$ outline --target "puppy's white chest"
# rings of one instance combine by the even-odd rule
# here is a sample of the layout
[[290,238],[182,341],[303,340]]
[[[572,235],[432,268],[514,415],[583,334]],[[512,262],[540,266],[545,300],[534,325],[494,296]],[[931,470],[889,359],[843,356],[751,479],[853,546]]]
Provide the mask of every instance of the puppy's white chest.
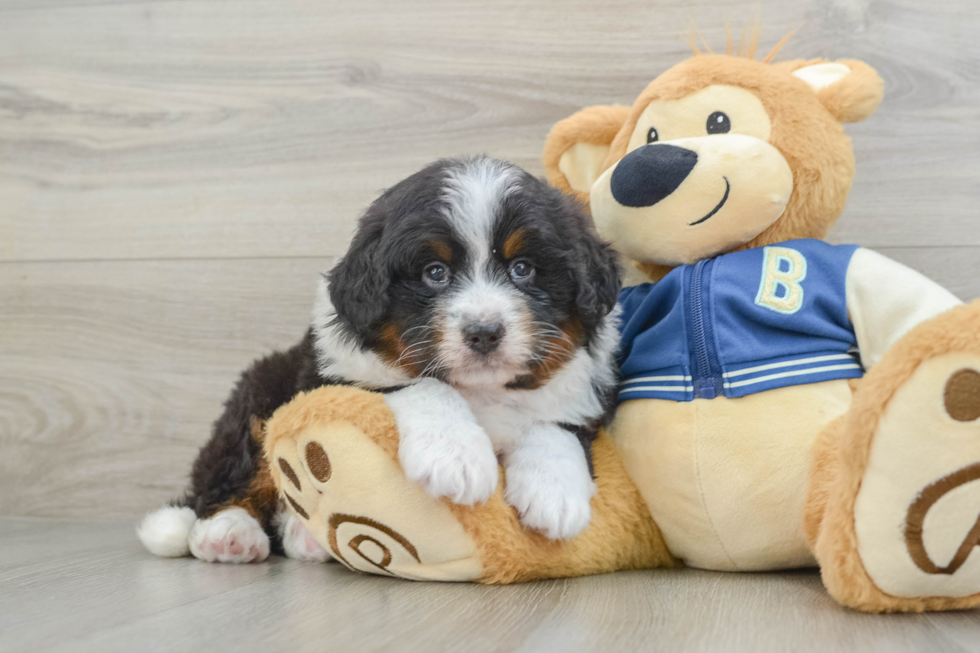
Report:
[[529,425],[534,421],[533,417],[522,403],[509,397],[509,392],[478,388],[461,390],[460,393],[468,403],[477,421],[490,438],[496,452],[500,453],[510,449],[526,430]]

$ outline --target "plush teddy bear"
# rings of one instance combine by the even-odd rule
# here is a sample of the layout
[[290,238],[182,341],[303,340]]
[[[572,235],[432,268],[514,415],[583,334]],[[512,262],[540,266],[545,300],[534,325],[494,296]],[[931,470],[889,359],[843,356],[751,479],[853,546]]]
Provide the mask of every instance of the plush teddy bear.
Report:
[[854,175],[854,156],[841,124],[871,116],[882,98],[882,81],[868,65],[855,61],[792,61],[776,64],[728,55],[698,55],[655,78],[630,107],[590,107],[557,124],[547,138],[544,159],[550,182],[588,202],[599,231],[653,281],[623,291],[621,400],[611,427],[593,443],[596,492],[591,524],[575,539],[559,543],[523,529],[499,490],[487,503],[471,508],[432,498],[405,478],[397,462],[398,431],[381,395],[350,388],[325,387],[295,398],[266,423],[265,451],[279,492],[336,559],[352,569],[413,579],[498,583],[682,564],[709,569],[762,570],[819,565],[828,591],[843,604],[871,612],[955,609],[980,605],[980,314],[980,302],[968,306],[917,273],[859,246],[832,246],[821,240],[841,213]]

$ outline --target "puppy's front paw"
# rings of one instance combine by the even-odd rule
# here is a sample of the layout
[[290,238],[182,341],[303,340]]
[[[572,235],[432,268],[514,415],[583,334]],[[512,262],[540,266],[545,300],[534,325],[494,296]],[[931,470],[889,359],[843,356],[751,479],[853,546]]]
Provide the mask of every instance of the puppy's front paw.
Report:
[[386,395],[385,400],[395,417],[399,431],[399,460],[408,479],[419,484],[434,497],[446,497],[458,504],[471,505],[485,501],[495,492],[498,476],[498,464],[489,436],[478,424],[466,401],[455,389],[435,379],[424,379],[414,385]]
[[550,539],[565,540],[573,538],[587,527],[591,518],[590,500],[595,492],[595,485],[587,471],[554,465],[552,461],[541,460],[539,464],[524,464],[507,468],[504,500],[516,509],[524,526],[540,532]]
[[242,508],[232,508],[220,512],[208,519],[200,519],[195,522],[191,530],[188,541],[190,552],[199,559],[210,562],[242,563],[263,561],[268,557],[270,549],[269,538],[258,521]]
[[449,433],[434,426],[430,431],[424,424],[400,425],[399,460],[409,480],[418,483],[431,495],[437,497],[447,497],[456,504],[472,505],[486,501],[494,492],[498,481],[498,463],[488,436],[476,422],[463,422],[455,425]]
[[588,526],[591,516],[590,498],[595,494],[596,488],[591,476],[585,452],[576,436],[569,431],[554,424],[536,424],[517,442],[505,459],[506,481],[504,500],[516,509],[524,526],[540,532],[551,539],[564,540],[573,538]]
[[288,558],[304,561],[322,563],[328,561],[331,557],[313,536],[305,525],[295,514],[290,513],[282,516],[283,520],[279,528],[284,552]]

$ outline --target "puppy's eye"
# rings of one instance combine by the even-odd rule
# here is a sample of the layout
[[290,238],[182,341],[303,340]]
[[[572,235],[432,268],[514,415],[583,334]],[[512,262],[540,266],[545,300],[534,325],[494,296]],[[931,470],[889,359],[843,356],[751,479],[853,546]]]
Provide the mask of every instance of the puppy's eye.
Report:
[[510,267],[510,275],[515,283],[525,283],[533,277],[535,270],[532,264],[527,259],[518,259],[513,262]]
[[445,264],[438,262],[433,262],[426,266],[423,272],[422,278],[424,283],[431,288],[436,289],[444,288],[449,283],[450,277],[450,270]]
[[707,120],[706,129],[708,134],[721,134],[728,133],[731,129],[731,123],[729,118],[724,112],[716,111],[711,114]]
[[659,141],[659,133],[655,127],[650,127],[648,131],[647,138],[647,143],[653,143]]

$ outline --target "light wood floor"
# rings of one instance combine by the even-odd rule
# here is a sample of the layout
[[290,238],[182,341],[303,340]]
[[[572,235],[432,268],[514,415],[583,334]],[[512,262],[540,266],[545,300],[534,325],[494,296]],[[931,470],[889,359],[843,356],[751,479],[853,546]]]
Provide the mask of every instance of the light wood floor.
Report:
[[237,566],[205,563],[192,559],[157,559],[140,549],[130,524],[95,524],[5,518],[0,525],[0,651],[176,652],[181,651],[281,651],[289,653],[339,651],[550,651],[569,653],[580,651],[852,651],[894,653],[909,651],[980,651],[980,613],[875,616],[853,613],[835,604],[823,590],[817,573],[726,574],[686,570],[626,573],[501,587],[411,582],[357,574],[335,564],[318,565],[277,558],[261,564]]
[[[0,0],[0,515],[56,521],[0,521],[0,651],[45,648],[118,650],[281,649],[304,640],[312,651],[401,646],[422,650],[642,648],[965,650],[978,647],[976,614],[869,618],[836,608],[812,573],[736,576],[685,571],[629,574],[507,588],[410,584],[352,575],[336,567],[315,568],[282,561],[246,568],[153,559],[139,551],[128,523],[181,491],[190,463],[238,372],[253,358],[296,341],[307,325],[314,284],[347,246],[357,214],[379,191],[437,157],[483,152],[515,161],[540,175],[543,138],[553,123],[588,104],[631,101],[650,79],[690,54],[682,39],[693,18],[710,44],[722,47],[726,17],[738,32],[758,11],[765,26],[762,49],[799,27],[780,58],[860,58],[877,67],[887,83],[885,101],[873,119],[849,127],[859,164],[854,190],[832,240],[866,245],[926,273],[966,300],[980,296],[980,8],[976,0],[788,0],[685,2],[674,0],[361,0],[341,3],[305,0]],[[117,519],[126,526],[60,521]]]

